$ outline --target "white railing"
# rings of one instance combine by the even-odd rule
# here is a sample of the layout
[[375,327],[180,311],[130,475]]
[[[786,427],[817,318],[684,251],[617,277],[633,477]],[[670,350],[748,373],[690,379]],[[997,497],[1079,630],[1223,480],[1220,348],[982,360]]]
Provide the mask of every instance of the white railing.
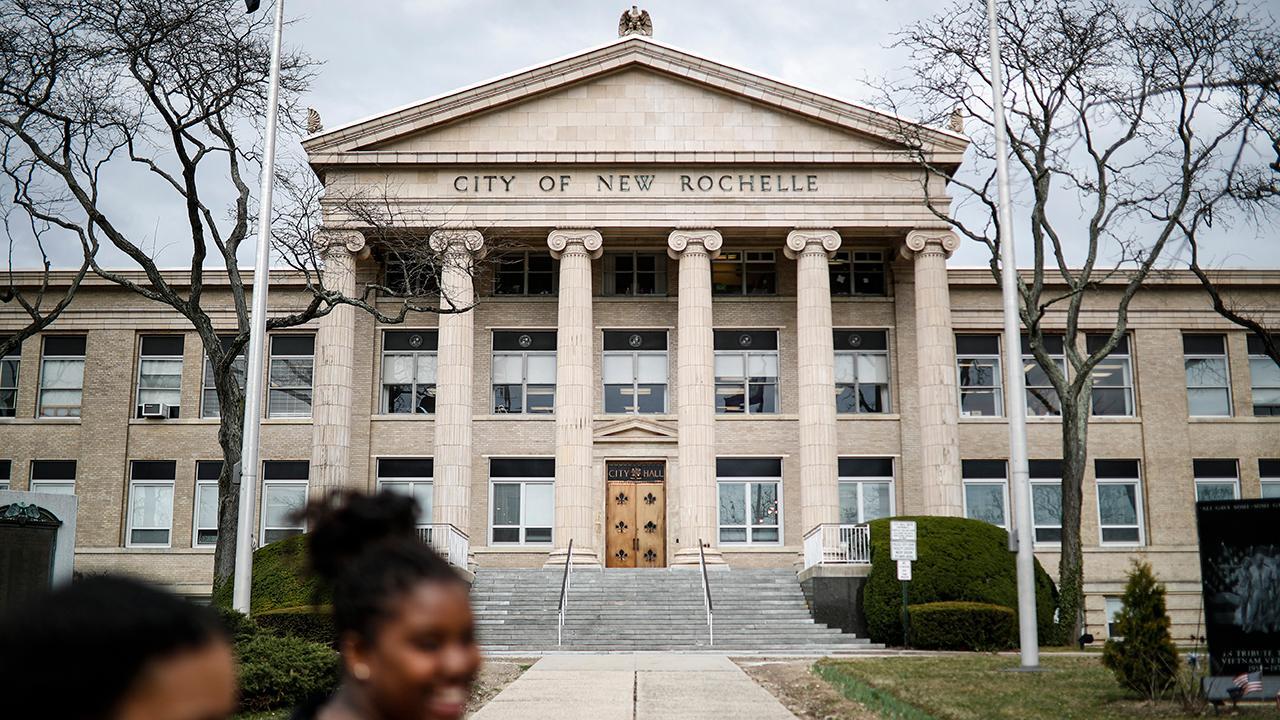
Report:
[[704,546],[700,537],[698,541],[699,547],[699,554],[700,568],[704,598],[704,605],[709,635],[709,645],[714,645],[714,614],[712,600],[710,592],[704,551],[703,550]]
[[565,624],[567,609],[568,594],[571,587],[571,576],[573,544],[573,539],[571,538],[568,544],[562,580],[562,585],[558,607],[558,615],[557,646],[562,645],[563,637],[563,629]]
[[419,539],[428,545],[451,565],[463,569],[468,569],[469,543],[469,537],[455,526],[447,523],[439,523],[418,527],[418,533]]
[[804,537],[804,569],[820,565],[851,565],[870,564],[871,560],[869,526],[865,524],[858,525],[848,524],[821,524],[810,530]]

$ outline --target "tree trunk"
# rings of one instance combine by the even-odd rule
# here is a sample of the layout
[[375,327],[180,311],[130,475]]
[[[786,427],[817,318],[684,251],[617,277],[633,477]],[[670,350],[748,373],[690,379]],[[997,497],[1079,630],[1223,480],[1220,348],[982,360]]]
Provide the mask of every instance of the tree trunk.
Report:
[[1082,635],[1084,603],[1081,522],[1084,474],[1086,469],[1087,435],[1090,405],[1087,398],[1063,398],[1062,407],[1063,474],[1061,487],[1062,531],[1058,586],[1059,594],[1059,613],[1058,626],[1059,640],[1064,644],[1071,645]]
[[215,378],[221,409],[218,438],[224,461],[218,484],[218,533],[214,556],[214,581],[216,585],[230,578],[234,572],[239,508],[240,484],[240,467],[243,433],[243,394],[239,389],[236,379],[228,377],[225,390],[223,378]]

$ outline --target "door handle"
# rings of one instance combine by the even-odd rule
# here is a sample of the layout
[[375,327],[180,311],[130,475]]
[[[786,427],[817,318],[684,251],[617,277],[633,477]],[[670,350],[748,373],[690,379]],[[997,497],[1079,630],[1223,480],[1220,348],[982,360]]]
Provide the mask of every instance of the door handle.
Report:
[[638,536],[637,538],[633,538],[633,550],[639,550],[639,543]]

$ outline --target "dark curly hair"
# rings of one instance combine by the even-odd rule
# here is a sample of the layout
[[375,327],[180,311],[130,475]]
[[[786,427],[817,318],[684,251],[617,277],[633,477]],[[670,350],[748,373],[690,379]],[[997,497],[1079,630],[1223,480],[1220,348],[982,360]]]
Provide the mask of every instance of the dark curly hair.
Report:
[[449,564],[418,538],[416,524],[418,507],[414,498],[386,491],[373,495],[347,491],[331,494],[309,505],[306,514],[309,520],[308,549],[311,570],[331,592],[335,630],[339,639],[350,632],[365,640],[372,640],[380,623],[390,617],[392,601],[422,582],[463,583],[462,579]]

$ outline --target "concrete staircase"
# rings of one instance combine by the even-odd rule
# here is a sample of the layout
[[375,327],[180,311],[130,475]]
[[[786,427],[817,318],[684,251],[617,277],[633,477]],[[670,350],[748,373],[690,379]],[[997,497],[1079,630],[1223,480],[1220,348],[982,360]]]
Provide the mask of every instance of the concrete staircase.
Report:
[[687,570],[575,570],[572,577],[563,645],[557,646],[557,608],[563,570],[555,569],[480,569],[471,590],[482,647],[491,652],[702,650],[731,653],[789,653],[822,654],[872,648],[868,641],[813,622],[794,572],[787,570],[738,569],[709,573],[714,612],[715,645],[709,645],[700,573]]

